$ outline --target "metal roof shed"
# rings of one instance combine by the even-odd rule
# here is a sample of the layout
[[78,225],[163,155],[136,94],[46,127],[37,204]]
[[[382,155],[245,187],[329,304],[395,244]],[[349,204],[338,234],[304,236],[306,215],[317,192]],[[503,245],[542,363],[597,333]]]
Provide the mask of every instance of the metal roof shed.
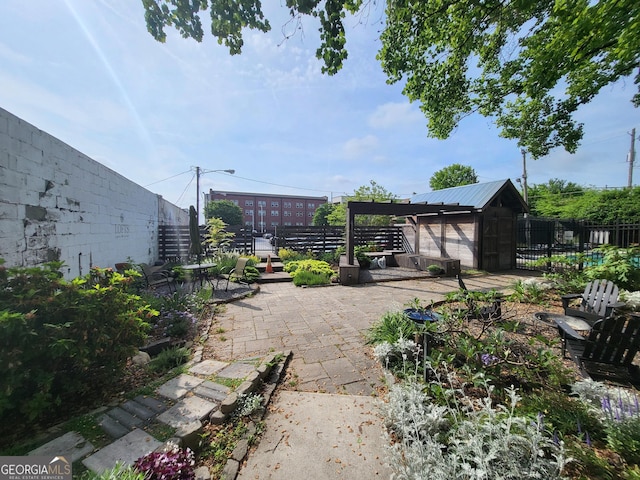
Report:
[[426,256],[459,259],[462,267],[494,271],[516,269],[516,221],[518,214],[527,213],[528,208],[522,197],[511,181],[505,180],[467,185],[416,195],[410,199],[411,203],[435,203],[469,205],[470,209],[465,212],[444,211],[435,214],[428,213],[409,216],[405,232],[409,241],[413,241],[415,253]]

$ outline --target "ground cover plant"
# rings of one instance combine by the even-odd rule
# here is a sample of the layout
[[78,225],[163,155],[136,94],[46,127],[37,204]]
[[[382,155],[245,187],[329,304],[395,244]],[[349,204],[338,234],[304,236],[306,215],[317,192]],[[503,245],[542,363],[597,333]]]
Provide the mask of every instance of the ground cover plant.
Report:
[[[382,408],[391,434],[390,462],[397,478],[519,479],[523,478],[610,479],[638,479],[640,457],[640,410],[634,390],[611,388],[598,383],[581,381],[573,362],[561,359],[556,328],[539,320],[532,313],[542,310],[561,311],[558,292],[520,284],[502,300],[502,319],[470,320],[465,315],[466,304],[453,296],[442,305],[428,306],[440,312],[440,321],[421,326],[410,320],[403,310],[385,313],[367,333],[375,356],[398,380],[390,389],[388,403]],[[423,335],[428,336],[432,349],[425,357]],[[521,303],[535,298],[538,304]]]

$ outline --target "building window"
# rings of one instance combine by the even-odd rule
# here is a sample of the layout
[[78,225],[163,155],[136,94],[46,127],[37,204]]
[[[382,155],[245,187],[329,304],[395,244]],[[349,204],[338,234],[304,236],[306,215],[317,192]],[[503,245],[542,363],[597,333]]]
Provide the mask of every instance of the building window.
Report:
[[283,207],[286,208],[291,208],[291,202],[283,202]]
[[304,226],[304,223],[300,222],[296,222],[296,226]]
[[284,224],[282,225],[287,226],[292,226],[292,223],[290,222],[284,222]]
[[231,201],[237,206],[239,205],[239,201],[236,199]]
[[301,202],[296,202],[296,208],[304,208],[304,204]]
[[308,212],[308,216],[311,217],[315,216],[314,215],[314,212]]
[[291,217],[291,211],[284,211],[283,214],[283,216],[287,217]]
[[298,217],[303,217],[304,215],[304,213],[302,212],[297,212],[296,215]]
[[245,211],[245,215],[252,215],[254,214],[254,210],[252,209],[246,209]]
[[275,201],[272,201],[271,203],[271,207],[274,208],[279,208],[279,202]]
[[271,226],[273,227],[277,227],[279,224],[279,222],[271,222]]
[[258,206],[263,207],[267,206],[266,205],[266,201],[262,200],[258,201]]
[[279,216],[279,211],[277,210],[271,210],[271,213],[270,211],[271,216]]
[[252,206],[254,205],[253,200],[245,200],[245,206]]
[[315,203],[308,203],[308,208],[311,209],[315,208]]

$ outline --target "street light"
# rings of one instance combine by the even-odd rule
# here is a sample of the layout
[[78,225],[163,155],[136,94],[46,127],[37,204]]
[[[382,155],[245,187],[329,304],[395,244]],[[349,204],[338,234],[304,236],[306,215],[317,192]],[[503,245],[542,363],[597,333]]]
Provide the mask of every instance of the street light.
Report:
[[199,225],[199,217],[200,213],[199,208],[200,183],[200,177],[202,174],[216,172],[225,172],[230,174],[234,174],[236,170],[232,169],[206,170],[202,169],[196,165],[196,183],[197,187],[196,206],[196,210],[198,222]]

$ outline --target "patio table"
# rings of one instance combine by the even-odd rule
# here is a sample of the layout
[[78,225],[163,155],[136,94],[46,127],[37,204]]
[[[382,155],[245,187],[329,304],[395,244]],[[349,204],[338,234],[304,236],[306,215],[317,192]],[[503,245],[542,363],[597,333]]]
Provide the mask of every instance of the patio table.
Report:
[[192,276],[192,292],[195,287],[197,281],[199,283],[201,289],[205,281],[208,281],[211,286],[213,291],[214,287],[213,283],[206,271],[211,268],[216,266],[216,263],[208,263],[192,264],[182,265],[181,268],[186,271],[190,272]]

